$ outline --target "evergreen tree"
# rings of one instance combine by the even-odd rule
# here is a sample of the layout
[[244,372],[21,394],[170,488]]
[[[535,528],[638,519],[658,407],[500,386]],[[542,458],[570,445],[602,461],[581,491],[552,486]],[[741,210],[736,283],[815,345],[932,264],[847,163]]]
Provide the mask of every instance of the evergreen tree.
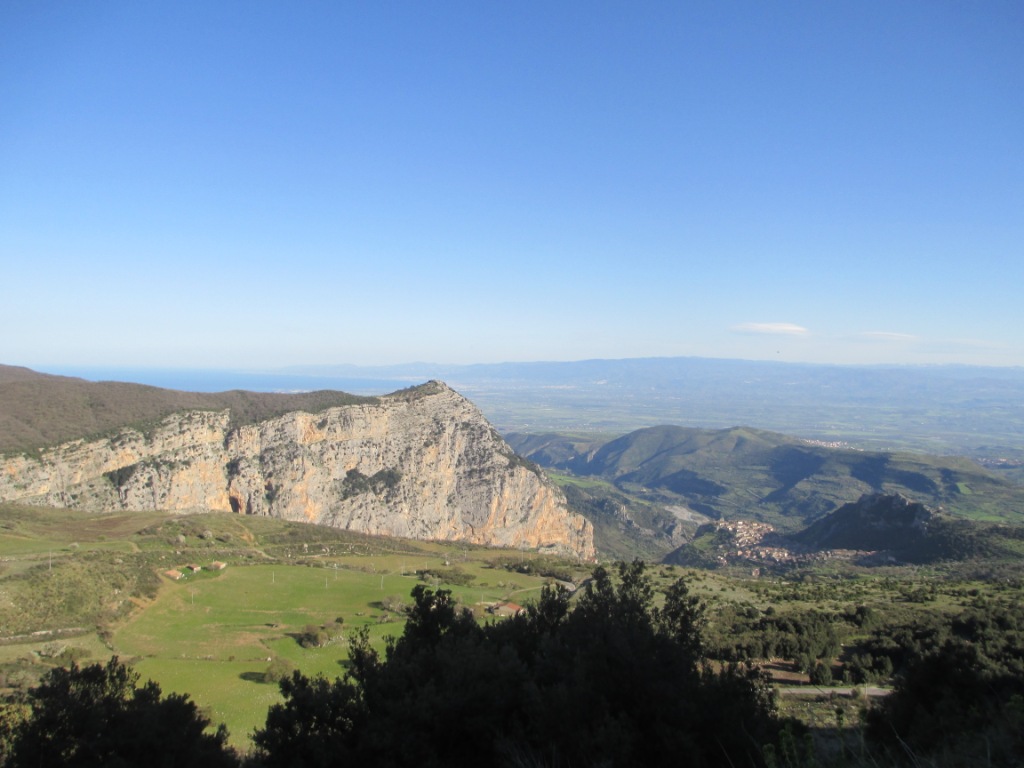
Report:
[[[642,562],[618,564],[615,576],[604,568],[596,569],[573,610],[564,588],[544,588],[538,603],[506,621],[479,626],[468,611],[457,609],[448,591],[416,587],[404,635],[389,643],[382,657],[369,646],[366,633],[354,639],[348,680],[328,683],[322,677],[310,681],[297,674],[281,687],[286,702],[272,709],[266,725],[254,738],[266,765],[326,766],[343,764],[387,766],[572,765],[716,766],[761,764],[761,745],[773,741],[777,724],[770,690],[762,678],[742,667],[714,670],[702,663],[703,608],[680,580],[667,591],[663,608],[654,608],[654,592]],[[313,729],[316,747],[303,750]],[[310,725],[311,713],[331,712]]]
[[138,687],[139,674],[113,657],[106,665],[96,664],[84,667],[56,668],[45,675],[38,686],[29,692],[30,716],[16,728],[13,745],[6,765],[12,768],[51,766],[124,768],[143,765],[158,768],[187,765],[236,766],[238,761],[234,753],[226,747],[227,733],[222,725],[213,733],[206,732],[210,724],[187,696],[175,694],[163,697],[159,686],[151,680]]

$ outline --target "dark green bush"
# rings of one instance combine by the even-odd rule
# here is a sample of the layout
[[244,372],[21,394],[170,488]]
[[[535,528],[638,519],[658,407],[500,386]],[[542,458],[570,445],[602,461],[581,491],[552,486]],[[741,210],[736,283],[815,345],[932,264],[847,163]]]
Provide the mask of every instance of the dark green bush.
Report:
[[778,723],[769,686],[759,674],[737,665],[717,670],[703,664],[703,607],[679,580],[667,592],[663,608],[655,608],[653,590],[642,563],[619,564],[617,578],[598,567],[573,611],[565,589],[545,587],[538,603],[507,621],[479,626],[468,611],[458,609],[450,592],[417,585],[403,635],[388,645],[383,658],[370,647],[366,631],[354,637],[348,678],[333,683],[296,674],[281,683],[285,702],[271,708],[266,725],[253,739],[266,766],[386,765],[390,766],[549,765],[612,765],[677,766],[762,765],[761,745],[775,741]]

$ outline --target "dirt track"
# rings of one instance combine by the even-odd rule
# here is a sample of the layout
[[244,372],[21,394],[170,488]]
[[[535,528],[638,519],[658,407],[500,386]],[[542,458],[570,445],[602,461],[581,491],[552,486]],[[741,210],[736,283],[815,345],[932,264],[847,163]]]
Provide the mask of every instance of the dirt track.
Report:
[[860,687],[823,687],[806,685],[808,686],[779,686],[775,689],[783,696],[825,696],[832,695],[852,697],[855,690],[868,697],[884,697],[891,693],[892,689],[872,686]]

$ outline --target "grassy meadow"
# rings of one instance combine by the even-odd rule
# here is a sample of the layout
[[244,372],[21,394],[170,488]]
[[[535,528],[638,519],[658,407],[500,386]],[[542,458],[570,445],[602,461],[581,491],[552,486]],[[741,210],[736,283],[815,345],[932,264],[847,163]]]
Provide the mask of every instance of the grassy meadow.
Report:
[[[412,587],[421,582],[414,571],[443,563],[441,552],[427,553],[417,558],[364,555],[325,560],[317,565],[259,565],[228,568],[221,572],[196,574],[164,585],[153,602],[114,631],[111,643],[115,651],[131,662],[143,676],[159,681],[165,690],[189,693],[214,721],[226,723],[236,744],[244,745],[255,726],[263,725],[268,707],[281,699],[276,684],[264,682],[263,675],[273,659],[284,659],[307,675],[322,674],[330,678],[343,674],[348,656],[347,633],[366,626],[373,644],[382,650],[387,634],[401,634],[402,616],[383,607],[387,599],[407,601]],[[474,587],[449,586],[464,604],[483,616],[483,603],[509,598],[519,600],[540,589],[542,578],[516,575],[514,589],[495,571],[475,563],[464,570],[480,576]],[[343,618],[344,633],[323,647],[305,648],[299,642],[305,626],[319,626]]]
[[[500,601],[528,604],[551,579],[579,584],[593,566],[519,551],[372,537],[319,526],[226,514],[101,514],[0,505],[0,694],[25,692],[52,666],[104,662],[114,654],[169,692],[187,693],[215,723],[227,724],[231,743],[244,751],[280,694],[267,672],[294,669],[331,678],[344,674],[350,633],[365,628],[373,645],[383,650],[388,635],[400,635],[411,590],[418,584],[447,589],[482,621],[492,620],[484,607]],[[749,569],[700,571],[665,564],[648,568],[655,594],[681,576],[707,608],[705,637],[711,659],[728,660],[743,652],[766,661],[778,684],[808,690],[810,666],[823,663],[831,668],[835,688],[822,688],[817,696],[780,697],[780,707],[834,740],[835,728],[856,728],[864,703],[859,686],[889,683],[868,655],[881,663],[879,638],[915,625],[940,636],[956,617],[977,611],[1006,612],[1019,603],[1022,579],[1018,568],[989,566],[969,572],[961,566],[861,568],[835,561],[790,572],[752,575]],[[753,650],[772,637],[774,652]]]
[[[504,565],[536,560],[536,555],[451,545],[382,539],[295,523],[230,515],[96,514],[1,505],[0,522],[0,684],[11,690],[32,684],[52,664],[101,661],[115,654],[169,692],[188,693],[216,723],[226,723],[233,743],[245,749],[254,728],[264,723],[268,706],[280,700],[277,685],[263,678],[272,661],[281,660],[308,675],[341,676],[347,662],[349,633],[366,627],[373,645],[383,650],[386,636],[400,634],[411,590],[418,583],[450,589],[460,602],[482,618],[487,604],[503,601],[527,602],[543,585],[544,577],[507,570]],[[322,647],[303,647],[303,632],[327,626],[336,630]],[[223,570],[210,569],[214,561],[227,564]],[[166,574],[173,570],[183,575],[176,580]]]

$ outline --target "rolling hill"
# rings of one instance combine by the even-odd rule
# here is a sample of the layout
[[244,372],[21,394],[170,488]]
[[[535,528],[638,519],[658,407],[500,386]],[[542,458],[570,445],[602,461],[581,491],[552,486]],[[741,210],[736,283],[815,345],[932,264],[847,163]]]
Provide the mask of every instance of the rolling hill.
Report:
[[750,520],[768,523],[785,532],[793,532],[846,504],[870,493],[899,493],[960,518],[1005,523],[1024,523],[1024,489],[994,475],[968,459],[909,453],[872,452],[819,444],[766,431],[743,427],[715,430],[670,426],[660,426],[638,430],[611,440],[594,440],[585,436],[509,434],[507,440],[518,453],[567,478],[604,481],[604,489],[593,486],[598,496],[610,489],[666,511],[666,524],[660,533],[665,546],[669,545],[668,528],[686,522],[687,514],[696,513],[712,520]]
[[802,530],[787,536],[758,523],[709,523],[698,528],[693,538],[664,557],[663,562],[687,567],[716,568],[729,565],[747,568],[782,570],[804,567],[816,562],[842,560],[861,566],[925,565],[971,562],[981,573],[997,567],[1018,568],[1024,556],[1024,526],[981,522],[954,517],[898,494],[876,493],[866,495],[816,520]]
[[901,495],[874,494],[843,506],[791,537],[797,543],[811,550],[842,549],[885,552],[887,556],[904,562],[921,563],[964,559],[1019,557],[1024,528],[973,522],[938,513]]

